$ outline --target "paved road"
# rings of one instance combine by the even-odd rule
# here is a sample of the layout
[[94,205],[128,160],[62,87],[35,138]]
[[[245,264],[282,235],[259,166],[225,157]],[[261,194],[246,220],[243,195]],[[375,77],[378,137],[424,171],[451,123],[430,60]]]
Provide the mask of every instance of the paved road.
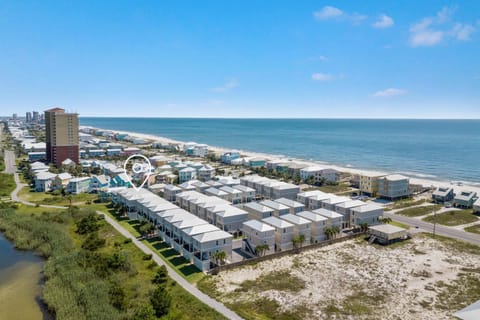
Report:
[[[465,241],[473,244],[480,245],[480,235],[467,232],[453,228],[444,226],[437,224],[436,227],[436,234]],[[405,224],[413,227],[417,226],[420,228],[429,232],[433,232],[433,224],[426,222],[422,220],[395,214],[390,212],[385,212],[384,216],[391,218],[391,219]]]
[[[187,281],[174,270],[170,267],[153,251],[133,236],[116,221],[107,215],[100,211],[96,212],[105,216],[105,220],[124,236],[131,239],[136,246],[146,254],[151,254],[155,262],[159,265],[164,265],[167,269],[170,277],[190,293],[202,302],[215,310],[224,316],[229,319],[243,319],[219,302],[209,297]],[[5,160],[6,168],[5,172],[10,173],[14,173],[14,179],[16,184],[16,188],[11,195],[12,200],[31,206],[35,206],[35,204],[21,199],[18,197],[18,193],[26,184],[21,183],[18,173],[16,172],[15,155],[13,151],[5,151]],[[40,207],[66,209],[67,207],[62,206],[40,205]]]
[[219,302],[211,298],[199,290],[194,286],[187,281],[176,272],[163,261],[154,251],[149,248],[143,243],[133,236],[116,221],[109,216],[100,211],[96,212],[105,216],[105,220],[109,223],[119,232],[126,237],[132,239],[133,243],[141,250],[146,254],[151,254],[155,262],[159,265],[164,265],[167,269],[170,277],[174,280],[186,290],[194,296],[205,304],[214,309],[229,319],[243,319]]

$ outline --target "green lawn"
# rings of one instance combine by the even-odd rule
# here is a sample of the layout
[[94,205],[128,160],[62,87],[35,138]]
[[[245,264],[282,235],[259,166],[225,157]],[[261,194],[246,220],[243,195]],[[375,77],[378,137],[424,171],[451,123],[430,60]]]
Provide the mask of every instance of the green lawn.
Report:
[[410,199],[405,199],[397,201],[396,201],[388,208],[394,210],[394,209],[409,208],[407,207],[418,206],[428,201],[425,199],[418,200]]
[[408,229],[411,227],[407,225],[399,222],[397,221],[391,221],[389,224],[399,227],[403,228]]
[[468,227],[464,228],[465,231],[472,233],[480,234],[480,225],[478,224],[476,225],[475,225]]
[[[25,187],[20,190],[18,196],[22,199],[36,204],[49,205],[54,205],[65,206],[69,205],[69,198],[66,196],[58,195],[54,195],[51,193],[38,192],[34,192],[30,187]],[[83,205],[88,201],[92,201],[97,199],[97,194],[92,194],[83,193],[76,195],[70,195],[72,200],[72,205]]]
[[0,197],[9,197],[11,193],[15,188],[15,183],[14,179],[13,174],[0,173]]
[[[457,210],[450,211],[444,212],[436,215],[437,223],[448,226],[454,226],[461,225],[478,221],[478,217],[473,213],[473,210],[463,210],[457,211]],[[427,222],[433,223],[435,218],[433,215],[424,218],[423,220]]]
[[432,213],[434,209],[438,211],[441,207],[442,209],[442,205],[430,205],[428,206],[423,206],[405,209],[399,211],[395,213],[397,214],[404,215],[410,217],[414,217],[421,216]]
[[[160,256],[168,265],[174,269],[189,282],[195,284],[206,275],[185,259],[176,251],[158,238],[152,238],[141,241]],[[116,220],[128,231],[135,237],[140,237],[141,235],[138,229],[141,223],[137,220],[130,220],[126,218],[118,216],[113,208],[109,208],[109,205],[105,203],[95,203],[89,206],[89,207],[105,213]]]

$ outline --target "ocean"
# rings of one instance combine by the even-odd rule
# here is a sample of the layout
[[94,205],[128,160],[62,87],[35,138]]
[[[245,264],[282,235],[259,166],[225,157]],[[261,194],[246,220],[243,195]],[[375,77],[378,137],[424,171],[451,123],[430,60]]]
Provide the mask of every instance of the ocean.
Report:
[[80,124],[114,130],[152,134],[183,141],[193,141],[214,146],[279,155],[295,158],[318,161],[347,167],[400,173],[414,177],[472,183],[480,183],[480,120],[445,120],[323,119],[214,119],[180,118],[104,118],[80,117]]

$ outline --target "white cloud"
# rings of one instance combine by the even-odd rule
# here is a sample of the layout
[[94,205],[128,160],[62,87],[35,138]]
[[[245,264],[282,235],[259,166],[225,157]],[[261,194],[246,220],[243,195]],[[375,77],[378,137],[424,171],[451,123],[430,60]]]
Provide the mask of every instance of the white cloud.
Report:
[[212,88],[211,91],[216,92],[227,92],[239,86],[239,84],[237,80],[235,79],[229,79],[231,80],[227,81],[224,85],[217,87]]
[[333,75],[324,73],[315,73],[311,75],[312,80],[317,81],[325,82],[328,81],[333,80]]
[[403,95],[407,93],[407,90],[400,89],[394,88],[389,88],[387,89],[375,92],[375,93],[371,95],[374,97],[389,97]]
[[462,41],[469,41],[471,35],[476,29],[470,24],[456,23],[452,26],[451,21],[456,10],[456,7],[444,7],[433,17],[427,17],[412,25],[410,29],[410,35],[409,42],[412,47],[429,46],[433,46],[441,43],[449,39],[454,39]]
[[462,41],[466,41],[470,40],[471,33],[472,34],[475,30],[475,29],[472,25],[468,24],[466,24],[456,23],[451,32],[451,35],[456,39]]
[[311,75],[311,79],[314,81],[325,82],[342,79],[345,77],[343,74],[339,74],[335,75],[336,74],[320,73],[314,73]]
[[381,14],[378,18],[378,20],[372,24],[373,27],[378,28],[388,28],[394,25],[394,20],[390,17],[384,14]]
[[319,56],[318,59],[321,61],[325,61],[329,60],[329,58],[325,56],[321,55],[323,56]]
[[321,10],[313,12],[314,18],[318,20],[341,20],[348,21],[355,25],[359,24],[364,21],[368,17],[365,15],[354,12],[355,13],[347,13],[338,8],[331,6],[324,6]]
[[343,11],[335,7],[329,6],[325,6],[319,11],[314,12],[314,17],[319,20],[327,20],[329,19],[338,18],[344,15]]

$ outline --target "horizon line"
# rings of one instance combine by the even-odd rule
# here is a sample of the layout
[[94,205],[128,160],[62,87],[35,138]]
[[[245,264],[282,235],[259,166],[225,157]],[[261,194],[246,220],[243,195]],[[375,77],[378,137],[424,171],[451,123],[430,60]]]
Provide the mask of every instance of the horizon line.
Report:
[[210,116],[202,117],[196,117],[192,116],[188,117],[164,116],[136,116],[122,115],[118,116],[98,115],[79,115],[79,118],[116,118],[121,119],[121,118],[144,119],[152,118],[153,119],[204,119],[233,120],[237,119],[238,120],[474,120],[480,120],[480,118],[444,118],[410,117],[412,118],[406,117],[381,117],[377,118],[363,117],[208,117]]

